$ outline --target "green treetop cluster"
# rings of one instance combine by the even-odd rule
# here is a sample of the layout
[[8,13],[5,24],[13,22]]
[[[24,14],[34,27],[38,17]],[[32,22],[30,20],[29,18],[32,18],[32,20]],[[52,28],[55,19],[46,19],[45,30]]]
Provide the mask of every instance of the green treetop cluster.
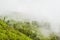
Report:
[[[35,21],[20,21],[10,20],[6,20],[5,16],[2,20],[2,18],[0,18],[0,40],[57,40],[56,36],[53,34],[49,34],[51,35],[47,38],[45,37],[41,34],[42,33],[37,32],[37,30],[39,27],[38,23]],[[37,34],[39,33],[39,35]]]

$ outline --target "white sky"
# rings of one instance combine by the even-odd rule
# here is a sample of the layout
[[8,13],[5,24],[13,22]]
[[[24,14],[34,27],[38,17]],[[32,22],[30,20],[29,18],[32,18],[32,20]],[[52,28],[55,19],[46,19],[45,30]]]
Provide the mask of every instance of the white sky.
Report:
[[[0,0],[0,12],[7,11],[13,11],[22,12],[22,14],[24,14],[33,18],[36,18],[38,20],[42,20],[42,19],[50,21],[52,25],[52,27],[51,27],[53,31],[58,32],[59,32],[60,20],[60,0]],[[1,16],[1,12],[0,14]],[[3,14],[3,13],[2,12],[2,14]],[[5,15],[5,14],[4,13],[4,15]]]

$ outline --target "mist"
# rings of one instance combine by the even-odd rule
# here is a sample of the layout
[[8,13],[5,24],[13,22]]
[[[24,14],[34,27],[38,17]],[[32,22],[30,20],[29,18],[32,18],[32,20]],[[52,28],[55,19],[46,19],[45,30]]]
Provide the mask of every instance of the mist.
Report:
[[[51,26],[51,30],[54,32],[59,33],[60,31],[59,32],[60,26],[60,0],[0,0],[0,15],[7,15],[13,17],[15,16],[13,15],[18,16],[25,16],[23,17],[28,18],[39,21],[42,20],[50,22]],[[15,14],[9,12],[19,12],[17,13],[13,13]],[[7,13],[4,13],[5,12]]]

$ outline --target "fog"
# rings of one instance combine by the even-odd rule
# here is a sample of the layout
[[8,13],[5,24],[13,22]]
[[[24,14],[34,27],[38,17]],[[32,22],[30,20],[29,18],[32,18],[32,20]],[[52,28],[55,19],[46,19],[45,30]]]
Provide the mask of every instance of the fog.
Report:
[[[60,0],[0,0],[0,15],[9,15],[10,16],[10,15],[13,16],[13,15],[21,16],[21,15],[24,15],[24,17],[26,17],[26,18],[31,18],[31,19],[34,19],[40,21],[40,20],[49,21],[51,23],[51,29],[52,31],[57,32],[57,33],[60,32],[59,29],[60,29]],[[9,12],[20,12],[20,13],[15,13],[15,14],[12,13],[9,13]],[[4,12],[7,12],[7,13],[4,13]],[[2,13],[3,12],[3,13]],[[21,14],[20,14],[21,13]]]

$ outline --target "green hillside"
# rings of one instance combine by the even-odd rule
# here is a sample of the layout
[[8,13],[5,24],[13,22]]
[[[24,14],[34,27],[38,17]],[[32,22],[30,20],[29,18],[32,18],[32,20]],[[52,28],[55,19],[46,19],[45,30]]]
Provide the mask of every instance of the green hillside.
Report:
[[0,40],[57,40],[56,35],[53,34],[55,33],[50,34],[50,36],[49,37],[45,37],[42,33],[37,31],[39,27],[40,28],[41,27],[37,24],[39,23],[35,21],[17,21],[8,19],[8,20],[4,17],[2,18],[0,18]]
[[16,30],[12,27],[7,24],[4,20],[0,19],[0,40],[33,40],[24,34]]

